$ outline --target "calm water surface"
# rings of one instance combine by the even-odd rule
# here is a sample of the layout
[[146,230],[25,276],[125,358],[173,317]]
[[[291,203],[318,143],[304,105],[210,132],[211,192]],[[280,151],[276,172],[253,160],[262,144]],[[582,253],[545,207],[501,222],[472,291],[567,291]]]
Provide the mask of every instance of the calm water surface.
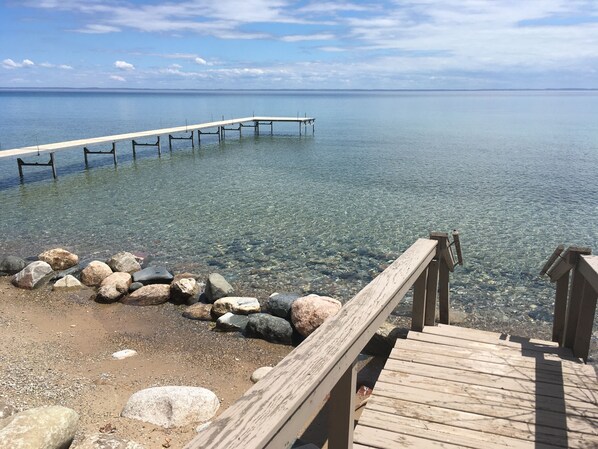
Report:
[[554,293],[551,284],[537,275],[543,263],[558,243],[585,245],[598,249],[598,92],[55,92],[0,92],[0,144],[2,149],[88,137],[254,115],[316,116],[316,134],[299,137],[297,125],[275,125],[275,136],[246,131],[240,140],[232,131],[223,143],[205,135],[200,149],[192,150],[188,141],[175,141],[172,154],[166,148],[160,159],[151,146],[139,150],[142,156],[133,161],[129,142],[118,143],[119,165],[115,170],[108,156],[90,156],[92,169],[85,171],[81,149],[57,153],[58,181],[51,180],[50,170],[25,167],[26,183],[19,183],[15,159],[0,159],[0,254],[34,255],[47,247],[65,246],[88,258],[104,257],[121,249],[147,253],[173,269],[213,270],[252,286],[266,296],[274,290],[304,290],[348,299],[415,240],[433,231],[461,230],[466,266],[457,269],[451,283],[453,305],[497,323],[512,321],[550,321]]

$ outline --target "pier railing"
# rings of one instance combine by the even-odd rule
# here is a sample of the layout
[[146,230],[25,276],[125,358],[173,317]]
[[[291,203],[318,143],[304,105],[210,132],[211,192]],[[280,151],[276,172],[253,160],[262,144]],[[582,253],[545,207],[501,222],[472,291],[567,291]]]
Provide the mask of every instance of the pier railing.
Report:
[[541,274],[546,274],[552,282],[556,282],[556,291],[552,340],[559,343],[559,345],[571,349],[575,356],[587,360],[589,351],[598,295],[598,256],[592,256],[589,248],[571,246],[565,250],[562,244],[556,249],[543,268]]
[[[419,239],[385,270],[345,305],[338,314],[328,320],[287,356],[271,371],[187,445],[185,449],[228,449],[232,448],[255,449],[273,449],[290,448],[303,429],[320,409],[329,394],[329,399],[328,449],[346,449],[352,447],[353,427],[354,395],[356,388],[355,360],[364,347],[411,287],[415,285],[417,294],[425,296],[427,283],[433,292],[430,297],[436,296],[437,286],[427,280],[444,264],[437,257],[445,257],[445,252],[450,250],[447,234],[432,234],[431,239]],[[448,272],[439,275],[448,280]],[[444,313],[448,318],[448,308]]]

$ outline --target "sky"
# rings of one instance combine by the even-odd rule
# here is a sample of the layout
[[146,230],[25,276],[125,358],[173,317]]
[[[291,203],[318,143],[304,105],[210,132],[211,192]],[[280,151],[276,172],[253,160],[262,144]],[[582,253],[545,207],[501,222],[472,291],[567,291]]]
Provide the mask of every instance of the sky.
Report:
[[389,1],[191,0],[0,0],[0,87],[15,87],[225,89],[464,89],[598,88],[598,0],[411,0]]

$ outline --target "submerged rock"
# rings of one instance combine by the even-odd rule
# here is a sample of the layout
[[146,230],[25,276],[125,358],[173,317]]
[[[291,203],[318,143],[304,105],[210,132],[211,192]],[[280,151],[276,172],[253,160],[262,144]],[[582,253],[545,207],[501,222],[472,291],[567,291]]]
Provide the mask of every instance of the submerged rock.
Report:
[[12,282],[16,287],[26,289],[32,289],[40,285],[43,280],[54,271],[48,263],[41,261],[35,261],[28,265],[13,277]]
[[78,256],[62,248],[56,248],[45,251],[38,256],[39,260],[46,262],[51,266],[54,271],[58,271],[67,269],[72,267],[78,264],[79,260]]
[[207,421],[215,415],[220,405],[218,398],[212,391],[200,387],[178,386],[166,386],[145,389],[135,393],[130,397],[121,414],[124,417],[143,421],[167,428],[184,426],[189,424]]

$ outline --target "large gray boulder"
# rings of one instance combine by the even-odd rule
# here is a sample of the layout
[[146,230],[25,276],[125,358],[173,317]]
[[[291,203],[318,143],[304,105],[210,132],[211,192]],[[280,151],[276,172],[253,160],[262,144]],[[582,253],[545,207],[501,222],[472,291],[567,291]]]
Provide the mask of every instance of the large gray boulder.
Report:
[[162,304],[168,302],[170,295],[170,285],[162,284],[152,284],[144,286],[125,297],[121,301],[122,303],[130,305],[145,306]]
[[26,267],[27,263],[24,259],[14,256],[7,256],[0,261],[0,275],[3,274],[12,275],[17,273],[22,270]]
[[144,285],[157,284],[169,284],[173,281],[174,277],[165,267],[148,267],[134,273],[133,274],[133,282],[139,282]]
[[70,449],[146,449],[140,444],[129,440],[118,438],[117,436],[110,434],[94,434],[87,437],[74,447]]
[[0,448],[15,449],[68,449],[73,439],[77,428],[79,417],[74,410],[60,406],[49,406],[29,409],[11,416],[0,421]]
[[234,292],[233,288],[226,280],[223,276],[217,273],[211,273],[208,277],[206,284],[205,293],[207,298],[211,303],[219,299],[227,296],[231,296]]
[[310,295],[300,298],[293,302],[291,309],[291,316],[292,322],[299,334],[305,337],[309,336],[313,332],[326,320],[333,316],[340,311],[342,307],[342,303],[335,299],[329,297],[310,294]]
[[260,304],[257,298],[247,297],[226,297],[216,300],[213,304],[212,313],[217,317],[221,316],[228,312],[241,315],[246,315],[260,312]]
[[291,324],[283,318],[277,317],[263,313],[258,313],[249,315],[245,332],[247,336],[260,338],[270,342],[288,344],[292,343],[293,330]]
[[12,280],[13,285],[20,288],[27,289],[32,289],[40,285],[47,276],[53,272],[52,268],[48,263],[41,261],[35,261],[28,265],[14,276]]
[[100,261],[94,260],[89,263],[82,271],[80,277],[83,284],[90,287],[96,287],[100,285],[103,280],[112,274],[112,269],[105,263]]
[[38,259],[47,263],[51,266],[54,271],[58,271],[65,270],[72,267],[77,265],[79,262],[79,258],[77,255],[70,252],[62,248],[55,248],[46,251],[39,254]]
[[291,318],[291,308],[294,301],[298,299],[302,295],[294,293],[273,293],[269,298],[266,305],[267,309],[272,315],[290,320]]
[[114,255],[106,262],[109,267],[115,272],[123,272],[131,274],[141,270],[141,266],[134,255],[131,253],[122,251]]
[[145,389],[135,393],[130,397],[121,414],[124,417],[151,423],[165,428],[178,427],[190,424],[208,421],[215,415],[220,405],[218,398],[212,391],[200,387],[178,386],[165,386]]

